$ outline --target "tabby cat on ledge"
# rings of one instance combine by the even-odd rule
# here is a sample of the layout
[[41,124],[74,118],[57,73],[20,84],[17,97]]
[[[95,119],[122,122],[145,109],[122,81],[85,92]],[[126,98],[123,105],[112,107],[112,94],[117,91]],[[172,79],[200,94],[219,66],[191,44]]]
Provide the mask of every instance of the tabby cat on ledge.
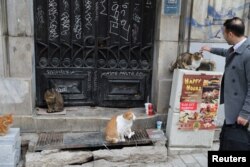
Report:
[[205,60],[203,57],[202,52],[200,52],[190,53],[186,52],[179,55],[176,60],[171,66],[169,70],[172,72],[175,70],[173,69],[183,69],[199,71],[203,70],[204,71],[214,71],[215,67],[215,63],[214,62],[209,60]]
[[201,52],[190,53],[186,52],[187,53],[183,53],[178,56],[176,62],[171,65],[170,70],[170,71],[174,71],[174,69],[181,69],[196,70],[200,65],[203,58],[203,56]]
[[62,96],[61,93],[60,93],[53,88],[51,89],[46,90],[45,94],[44,95],[44,99],[46,102],[48,108],[47,111],[49,113],[59,112],[63,111],[64,105],[64,101]]

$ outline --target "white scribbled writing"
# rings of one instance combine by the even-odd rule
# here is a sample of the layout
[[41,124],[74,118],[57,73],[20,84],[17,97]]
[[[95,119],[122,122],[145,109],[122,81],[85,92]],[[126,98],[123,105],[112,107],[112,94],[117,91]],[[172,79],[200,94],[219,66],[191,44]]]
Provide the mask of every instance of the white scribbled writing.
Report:
[[58,74],[63,75],[67,75],[74,74],[74,72],[69,70],[47,70],[47,72],[46,70],[47,74],[52,75],[60,75]]
[[43,11],[41,6],[40,5],[37,9],[37,23],[42,24],[46,23],[45,22],[44,15],[45,14],[44,11]]
[[65,0],[63,0],[64,11],[61,15],[61,35],[67,35],[70,30],[70,20],[69,7],[69,3]]
[[57,38],[59,36],[57,32],[58,23],[57,20],[58,15],[57,6],[57,2],[56,4],[55,0],[49,0],[49,11],[48,9],[49,13],[49,40],[53,40]]
[[122,9],[119,13],[119,3],[118,5],[115,1],[111,8],[114,14],[109,16],[113,19],[111,20],[110,21],[110,33],[115,35],[119,35],[118,34],[119,17],[123,18],[120,20],[121,28],[122,28],[121,30],[120,37],[127,41],[128,41],[129,34],[130,28],[130,24],[127,22],[126,17],[126,10],[124,9],[127,9],[129,4],[126,1],[125,3],[121,5]]
[[80,5],[78,0],[75,0],[75,9],[74,11],[75,17],[74,19],[75,23],[73,27],[73,31],[75,34],[76,39],[81,39],[82,33],[82,24],[81,15],[79,14],[80,12]]
[[105,72],[100,75],[102,76],[144,76],[146,75],[142,72]]
[[67,35],[70,29],[70,16],[68,12],[63,12],[61,16],[61,24],[62,28],[61,35]]
[[106,0],[103,0],[99,3],[101,3],[102,10],[100,12],[101,15],[107,15],[107,13],[106,8],[104,4],[106,3]]
[[92,17],[91,13],[92,3],[90,0],[85,0],[85,18],[84,16],[85,20],[85,29],[86,27],[89,31],[91,29],[92,25]]

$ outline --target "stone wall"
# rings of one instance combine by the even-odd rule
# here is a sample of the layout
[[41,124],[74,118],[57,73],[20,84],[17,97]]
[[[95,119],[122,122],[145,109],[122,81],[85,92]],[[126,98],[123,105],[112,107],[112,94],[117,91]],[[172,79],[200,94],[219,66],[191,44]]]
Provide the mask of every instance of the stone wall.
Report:
[[162,11],[162,6],[163,1],[158,1],[158,7],[156,17],[157,18],[156,23],[155,43],[155,47],[153,77],[152,86],[153,84],[153,102],[157,107],[158,113],[166,114],[168,110],[169,104],[170,95],[172,80],[172,73],[168,70],[171,64],[176,58],[178,52],[179,46],[179,31],[180,17],[179,15],[173,16],[164,15]]
[[35,83],[34,58],[33,13],[33,0],[4,0],[0,2],[0,63],[0,103],[1,113],[10,113],[14,114],[14,126],[23,127],[34,127],[33,119],[31,119],[35,105]]
[[6,8],[6,1],[4,0],[2,1],[0,1],[0,77],[3,77],[7,75],[7,71],[6,71],[8,64],[7,58],[6,55],[6,44],[7,40],[6,36],[7,32]]

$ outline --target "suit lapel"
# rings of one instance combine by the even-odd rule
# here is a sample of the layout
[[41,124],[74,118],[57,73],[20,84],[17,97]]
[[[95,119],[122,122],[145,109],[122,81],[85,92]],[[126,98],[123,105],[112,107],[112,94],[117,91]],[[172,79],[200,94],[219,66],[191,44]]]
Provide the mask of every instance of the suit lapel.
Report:
[[228,51],[226,59],[226,66],[225,64],[226,68],[231,61],[232,61],[235,56],[239,56],[242,55],[243,51],[247,48],[250,47],[250,40],[248,37],[247,39],[238,49],[233,52],[232,51],[231,47],[232,48],[231,46],[228,50]]

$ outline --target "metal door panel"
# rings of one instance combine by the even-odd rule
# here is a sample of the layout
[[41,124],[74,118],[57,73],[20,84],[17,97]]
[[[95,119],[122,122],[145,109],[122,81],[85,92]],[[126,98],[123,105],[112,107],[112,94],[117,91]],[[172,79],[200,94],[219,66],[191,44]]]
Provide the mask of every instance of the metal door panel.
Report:
[[[43,95],[46,89],[54,87],[63,95],[66,106],[77,105],[93,105],[115,107],[143,106],[144,102],[150,97],[153,56],[154,22],[156,0],[34,0],[35,45],[36,80],[37,102],[37,106],[45,106]],[[116,75],[108,75],[109,72],[118,74]]]

